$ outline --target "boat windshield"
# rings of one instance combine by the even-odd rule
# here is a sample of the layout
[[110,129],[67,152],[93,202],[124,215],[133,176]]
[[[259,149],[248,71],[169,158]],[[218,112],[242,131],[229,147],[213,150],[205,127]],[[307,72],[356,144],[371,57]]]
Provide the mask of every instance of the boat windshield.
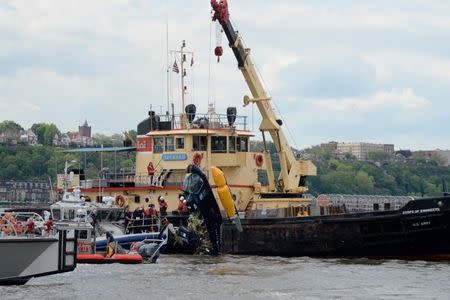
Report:
[[203,182],[200,176],[196,174],[187,174],[183,182],[183,190],[188,193],[191,194],[199,194],[203,187]]

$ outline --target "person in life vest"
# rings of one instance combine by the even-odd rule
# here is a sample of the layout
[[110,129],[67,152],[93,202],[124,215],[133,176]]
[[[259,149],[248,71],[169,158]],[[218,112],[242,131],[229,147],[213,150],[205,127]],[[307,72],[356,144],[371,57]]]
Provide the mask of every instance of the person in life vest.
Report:
[[26,224],[26,233],[30,235],[34,234],[35,230],[35,224],[32,218],[28,218],[28,220]]
[[54,225],[52,216],[50,216],[48,220],[44,222],[44,231],[46,235],[50,235],[53,229],[53,225]]
[[187,214],[189,211],[185,198],[181,195],[179,198],[178,211],[180,214]]
[[150,231],[151,232],[157,231],[156,223],[157,223],[158,216],[158,212],[155,206],[155,204],[151,203],[149,209],[150,216],[151,220]]
[[142,206],[139,207],[134,210],[133,215],[133,233],[142,233],[142,230],[144,226],[144,220],[145,214],[144,210]]
[[117,244],[111,232],[107,231],[106,234],[106,240],[107,244],[106,257],[110,258],[111,257],[116,253],[117,249]]
[[151,198],[147,197],[145,199],[146,206],[144,212],[144,225],[146,229],[148,229],[150,225],[151,218],[149,209],[150,205],[150,199]]
[[147,167],[148,176],[150,177],[150,182],[152,186],[153,184],[153,177],[155,173],[155,169],[152,162],[149,162],[148,166]]
[[132,226],[132,219],[133,217],[131,211],[129,210],[129,206],[127,206],[125,207],[124,220],[125,218],[124,222],[126,233],[131,233],[131,230],[127,227],[131,224]]
[[167,211],[168,205],[163,196],[159,196],[158,199],[158,201],[160,209],[159,208],[160,212],[160,215],[163,216],[167,215]]
[[149,220],[149,222],[145,224],[147,225],[146,227],[148,232],[153,232],[155,228],[156,220],[158,216],[158,213],[153,203],[150,203],[146,209],[145,212],[145,216],[146,220]]

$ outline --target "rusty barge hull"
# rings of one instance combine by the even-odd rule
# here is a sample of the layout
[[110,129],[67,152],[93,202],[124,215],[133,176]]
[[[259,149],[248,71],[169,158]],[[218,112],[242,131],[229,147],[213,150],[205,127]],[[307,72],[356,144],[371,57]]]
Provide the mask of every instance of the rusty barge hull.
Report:
[[225,222],[222,227],[222,252],[231,254],[285,256],[358,257],[427,257],[450,254],[450,196],[427,198],[410,201],[400,210],[295,218],[274,218],[242,219],[243,232],[238,232],[233,224]]

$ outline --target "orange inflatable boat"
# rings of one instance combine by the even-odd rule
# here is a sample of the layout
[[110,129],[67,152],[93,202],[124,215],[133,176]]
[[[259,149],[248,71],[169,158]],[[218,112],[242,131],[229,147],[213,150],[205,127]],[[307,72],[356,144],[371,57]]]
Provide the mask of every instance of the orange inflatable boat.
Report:
[[110,257],[106,257],[104,254],[98,253],[93,254],[77,254],[77,263],[101,264],[117,263],[128,264],[138,264],[143,262],[142,256],[138,254],[115,254]]

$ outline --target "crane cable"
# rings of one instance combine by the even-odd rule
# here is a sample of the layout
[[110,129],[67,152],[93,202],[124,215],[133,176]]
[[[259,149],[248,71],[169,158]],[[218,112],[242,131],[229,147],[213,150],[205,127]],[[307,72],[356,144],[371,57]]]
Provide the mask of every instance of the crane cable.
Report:
[[212,22],[209,22],[209,49],[208,53],[209,53],[208,72],[208,89],[207,93],[208,108],[209,106],[211,94],[211,66],[212,48]]

